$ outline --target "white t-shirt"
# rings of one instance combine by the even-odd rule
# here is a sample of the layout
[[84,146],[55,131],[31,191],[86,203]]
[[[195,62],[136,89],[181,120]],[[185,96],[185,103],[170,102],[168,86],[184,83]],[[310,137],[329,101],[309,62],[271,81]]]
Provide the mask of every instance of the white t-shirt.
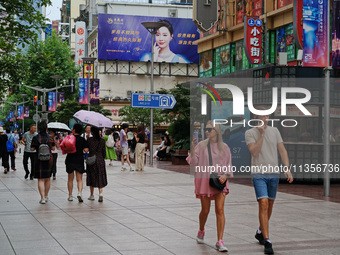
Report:
[[[278,166],[278,152],[277,145],[283,142],[282,138],[278,129],[274,127],[267,126],[264,134],[262,146],[261,150],[257,158],[252,156],[251,161],[251,166],[252,166],[251,170],[252,174],[257,173],[263,173],[261,174],[270,173],[280,173],[274,171],[276,166]],[[246,144],[248,145],[252,143],[256,143],[260,137],[260,133],[257,128],[253,128],[246,131],[245,136]]]

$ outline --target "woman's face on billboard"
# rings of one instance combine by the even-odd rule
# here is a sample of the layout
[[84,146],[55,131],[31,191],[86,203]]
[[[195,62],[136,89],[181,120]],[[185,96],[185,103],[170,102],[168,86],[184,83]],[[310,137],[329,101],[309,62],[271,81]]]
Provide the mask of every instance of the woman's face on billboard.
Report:
[[164,48],[169,47],[169,44],[173,36],[171,35],[169,30],[168,29],[168,28],[163,26],[157,30],[156,37],[156,41],[157,45],[161,48]]

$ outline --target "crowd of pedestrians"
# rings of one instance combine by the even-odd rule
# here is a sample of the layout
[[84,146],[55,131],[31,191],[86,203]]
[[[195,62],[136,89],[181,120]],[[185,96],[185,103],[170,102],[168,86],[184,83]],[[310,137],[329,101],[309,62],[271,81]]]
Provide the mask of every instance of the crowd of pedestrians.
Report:
[[[54,130],[48,131],[46,122],[42,121],[38,126],[38,134],[33,123],[20,140],[17,133],[10,134],[10,130],[6,130],[6,135],[0,126],[0,156],[5,175],[10,169],[15,170],[15,155],[17,151],[19,142],[25,146],[23,160],[25,179],[29,177],[38,179],[38,188],[41,198],[39,203],[43,204],[47,203],[51,182],[51,175],[55,180],[57,171],[56,164],[59,148],[66,154],[65,167],[68,177],[67,185],[68,189],[68,201],[73,201],[73,188],[74,178],[76,178],[78,192],[77,197],[79,203],[83,202],[83,174],[86,173],[86,185],[90,187],[90,194],[87,200],[95,200],[94,193],[95,188],[98,188],[99,194],[98,202],[104,202],[103,190],[108,184],[105,160],[110,160],[109,166],[120,157],[122,171],[128,170],[124,166],[125,160],[130,170],[134,172],[130,160],[130,154],[134,151],[135,167],[136,171],[144,171],[146,133],[143,125],[138,125],[135,133],[128,132],[128,124],[123,124],[120,131],[107,129],[102,137],[102,130],[96,127],[87,125],[84,134],[82,124],[74,124],[71,134],[65,137],[62,141]],[[199,227],[196,239],[197,243],[202,244],[206,233],[205,227],[213,199],[215,207],[217,234],[216,249],[221,252],[229,251],[223,240],[225,225],[225,217],[224,210],[226,197],[229,193],[229,178],[233,178],[231,153],[227,144],[223,142],[220,126],[210,121],[206,124],[205,131],[206,139],[199,142],[195,136],[192,141],[190,154],[187,158],[187,162],[193,166],[205,167],[205,169],[214,169],[214,172],[208,171],[195,171],[195,192],[196,198],[200,199]],[[278,154],[284,166],[289,166],[288,155],[278,129],[267,125],[269,116],[256,116],[263,124],[246,131],[245,136],[246,143],[251,154],[251,175],[258,207],[259,228],[256,230],[255,237],[264,248],[264,254],[274,254],[269,234],[269,222],[273,209],[279,182],[279,173],[267,170],[279,165]],[[170,137],[166,134],[162,139],[162,143],[153,156],[160,158],[164,157],[170,147]],[[289,184],[293,182],[292,174],[286,170],[285,175]],[[27,167],[30,159],[31,169]],[[8,163],[11,156],[11,165]]]

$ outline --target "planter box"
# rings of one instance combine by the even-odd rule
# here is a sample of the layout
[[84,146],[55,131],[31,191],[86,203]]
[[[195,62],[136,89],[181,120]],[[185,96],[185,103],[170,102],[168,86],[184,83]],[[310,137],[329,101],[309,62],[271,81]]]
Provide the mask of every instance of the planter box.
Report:
[[176,150],[174,154],[173,152],[171,155],[172,163],[174,165],[186,165],[188,164],[186,160],[186,159],[188,155],[188,150]]

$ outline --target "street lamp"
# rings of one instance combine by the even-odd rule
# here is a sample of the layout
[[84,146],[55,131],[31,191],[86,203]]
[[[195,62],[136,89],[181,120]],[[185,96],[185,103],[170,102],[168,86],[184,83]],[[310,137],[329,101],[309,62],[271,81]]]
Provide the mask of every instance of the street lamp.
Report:
[[[151,88],[150,93],[152,94],[154,91],[154,83],[153,79],[154,71],[154,37],[160,27],[164,25],[163,23],[159,22],[142,22],[144,23],[140,23],[151,33],[151,80]],[[150,165],[153,165],[153,108],[151,108],[150,111]]]

